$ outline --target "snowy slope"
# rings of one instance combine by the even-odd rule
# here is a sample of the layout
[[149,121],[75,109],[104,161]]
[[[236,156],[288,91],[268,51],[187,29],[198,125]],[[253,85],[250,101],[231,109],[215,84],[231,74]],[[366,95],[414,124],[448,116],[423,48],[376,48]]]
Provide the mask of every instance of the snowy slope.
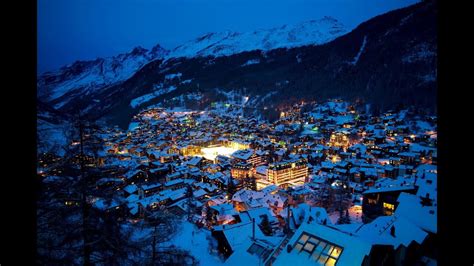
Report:
[[210,55],[217,56],[223,56],[230,55],[246,51],[259,50],[266,51],[278,48],[288,47],[296,47],[308,45],[318,45],[326,43],[348,32],[343,25],[334,18],[327,16],[321,19],[308,21],[293,25],[286,25],[281,27],[264,30],[258,30],[251,32],[240,33],[228,31],[219,33],[210,33],[177,47],[171,51],[167,58],[185,57],[206,56]]
[[[134,48],[131,52],[111,57],[101,58],[91,61],[78,61],[68,66],[63,67],[57,71],[53,72],[48,72],[38,77],[38,96],[45,101],[51,101],[59,98],[68,93],[72,93],[79,89],[81,93],[89,93],[93,91],[118,82],[123,81],[129,78],[144,65],[152,60],[164,58],[168,51],[157,45],[150,51],[146,49],[139,47]],[[63,104],[59,104],[54,107],[59,108]]]

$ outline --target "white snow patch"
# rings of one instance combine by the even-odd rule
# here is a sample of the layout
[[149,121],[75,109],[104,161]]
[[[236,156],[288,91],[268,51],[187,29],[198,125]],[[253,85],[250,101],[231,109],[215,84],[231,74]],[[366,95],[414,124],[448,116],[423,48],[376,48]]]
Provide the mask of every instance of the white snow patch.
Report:
[[411,52],[411,53],[402,58],[402,62],[407,63],[412,63],[425,60],[430,59],[436,56],[436,51],[427,44],[421,44],[417,46]]
[[354,58],[352,62],[349,64],[356,65],[361,55],[365,48],[367,40],[367,38],[365,35],[361,46],[357,54]]
[[251,59],[249,60],[245,63],[240,66],[242,67],[250,65],[259,64],[260,62],[260,60],[258,59]]
[[177,78],[181,78],[182,74],[183,73],[179,73],[179,72],[177,73],[169,74],[165,75],[165,80],[171,80],[177,77]]
[[171,86],[169,87],[164,89],[160,89],[151,93],[143,95],[134,99],[130,102],[130,106],[133,108],[135,108],[146,102],[147,102],[159,96],[170,92],[176,90],[176,88],[175,86]]

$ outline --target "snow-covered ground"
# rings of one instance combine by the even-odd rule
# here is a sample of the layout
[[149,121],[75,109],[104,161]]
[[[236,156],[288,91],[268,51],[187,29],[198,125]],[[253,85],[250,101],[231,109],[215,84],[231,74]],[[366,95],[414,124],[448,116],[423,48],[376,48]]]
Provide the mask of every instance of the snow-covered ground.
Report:
[[200,264],[204,266],[211,265],[223,265],[223,261],[216,255],[210,254],[208,238],[212,237],[209,230],[203,229],[198,229],[195,225],[191,223],[186,220],[183,220],[180,225],[177,234],[168,242],[160,244],[164,247],[174,245],[185,250],[190,251],[191,255],[198,259]]
[[57,83],[53,84],[50,90],[42,90],[38,92],[41,94],[46,94],[48,100],[54,100],[77,88],[98,89],[111,84],[128,79],[131,76],[144,65],[152,60],[162,58],[168,51],[157,45],[150,51],[146,49],[138,47],[128,53],[121,54],[111,57],[99,58],[94,61],[79,61],[64,67],[53,73],[45,73],[38,78],[40,86],[50,77],[55,76],[60,77],[65,75],[69,72],[76,72],[78,73]]
[[173,91],[177,89],[176,88],[175,86],[170,86],[170,87],[162,89],[157,90],[151,93],[143,95],[134,99],[130,102],[130,106],[133,108],[135,108],[146,102],[147,102],[159,96]]
[[66,134],[70,129],[70,125],[65,123],[66,124],[54,124],[38,118],[37,127],[37,132],[38,136],[42,143],[38,143],[38,152],[44,152],[55,151],[59,156],[63,156],[65,152],[63,148],[68,144]]
[[241,65],[242,67],[245,66],[252,65],[260,63],[260,60],[258,59],[251,59],[249,60],[245,63]]
[[[362,207],[359,205],[355,205],[350,208],[349,209],[349,216],[351,220],[351,224],[362,224]],[[337,224],[337,222],[339,218],[339,213],[338,211],[334,211],[336,212],[329,213],[329,218],[333,224]],[[345,213],[346,212],[342,213],[345,214]]]

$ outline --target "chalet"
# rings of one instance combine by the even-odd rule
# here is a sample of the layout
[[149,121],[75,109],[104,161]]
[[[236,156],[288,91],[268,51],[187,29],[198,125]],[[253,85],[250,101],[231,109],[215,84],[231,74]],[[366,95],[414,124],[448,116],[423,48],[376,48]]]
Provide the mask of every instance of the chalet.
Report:
[[419,162],[420,158],[419,160],[420,155],[413,152],[401,152],[403,153],[399,153],[399,154],[401,161],[402,164],[414,165],[415,163]]
[[389,160],[389,164],[394,165],[392,166],[397,166],[401,164],[401,158],[397,157],[390,157]]
[[256,151],[252,149],[246,149],[244,150],[238,150],[232,154],[232,158],[235,164],[236,163],[244,163],[249,164],[253,166],[257,166],[263,163],[264,163],[263,158],[264,153],[260,151]]
[[178,155],[176,154],[161,154],[161,157],[160,155],[159,159],[162,164],[167,163],[173,162],[174,161],[178,159]]
[[242,162],[238,162],[233,165],[231,169],[231,176],[234,178],[239,179],[243,179],[254,176],[253,175],[253,172],[252,165],[248,163]]
[[205,182],[216,186],[222,189],[227,185],[226,178],[224,178],[224,174],[221,172],[218,172],[214,173],[206,173],[203,177],[203,182]]
[[225,264],[232,265],[242,264],[251,265],[257,265],[267,259],[270,254],[282,239],[281,237],[273,237],[265,236],[256,222],[249,221],[250,218],[246,215],[242,215],[242,222],[235,224],[229,224],[217,226],[212,230],[212,236],[218,241],[217,248],[226,260]]
[[199,190],[194,190],[193,193],[193,197],[198,200],[202,200],[206,198],[205,197],[208,195],[208,191],[207,193],[206,191],[202,189],[197,189]]
[[115,199],[96,198],[93,202],[92,206],[98,209],[106,212],[110,215],[116,215],[119,217],[123,216],[126,212],[126,210],[124,207],[124,202],[121,202]]
[[163,188],[166,189],[175,190],[183,188],[187,185],[186,184],[190,183],[191,180],[187,180],[180,178],[176,179],[173,179],[163,184]]
[[385,258],[384,265],[406,265],[404,264],[414,265],[416,261],[420,259],[420,252],[427,239],[428,234],[416,225],[403,217],[395,215],[391,216],[381,216],[370,222],[359,227],[351,233],[356,235],[375,246],[376,245],[381,245],[389,247],[388,252],[390,255]]
[[192,157],[190,160],[186,161],[186,165],[190,168],[199,168],[203,166],[204,165],[204,161],[203,157],[195,156],[196,157]]
[[325,209],[321,207],[313,207],[305,203],[300,204],[295,205],[297,206],[290,207],[290,217],[288,220],[288,211],[289,213],[288,207],[284,208],[279,212],[279,216],[285,220],[285,223],[290,223],[288,225],[290,229],[295,230],[301,225],[305,223],[311,222],[315,222],[321,224],[325,224],[332,225],[331,221]]
[[386,178],[377,181],[373,187],[363,192],[363,220],[369,221],[381,215],[387,215],[389,216],[393,214],[398,204],[397,199],[402,192],[405,192],[414,194],[417,190],[412,179],[408,178],[402,178],[400,177],[394,180]]
[[170,182],[169,181],[181,178],[185,177],[184,176],[184,174],[182,172],[178,171],[176,172],[174,172],[166,175],[166,182]]
[[232,224],[237,223],[241,221],[239,215],[239,213],[235,210],[233,205],[228,203],[223,203],[221,204],[209,206],[208,210],[206,210],[212,214],[208,214],[208,217],[211,217],[211,220],[213,224],[221,225],[222,224]]
[[230,158],[222,155],[218,155],[216,158],[216,163],[220,165],[221,165],[222,168],[224,166],[230,164]]
[[102,178],[98,180],[97,179],[96,185],[98,189],[103,189],[118,188],[123,187],[123,186],[125,183],[123,179],[119,178]]
[[398,176],[409,175],[411,175],[413,172],[414,167],[412,165],[408,165],[402,164],[396,167],[397,173]]
[[[273,232],[274,231],[278,229],[279,222],[275,215],[271,213],[270,209],[269,209],[265,207],[261,207],[241,212],[240,215],[241,217],[245,215],[247,215],[249,220],[255,219],[255,223],[258,225],[262,225],[261,224],[264,219],[267,219],[271,228]],[[271,232],[266,232],[266,228],[261,228],[264,234],[270,236]]]
[[139,190],[140,188],[142,190],[144,195],[147,196],[148,196],[155,193],[160,191],[163,189],[163,185],[159,183],[156,183],[152,184],[148,184],[139,186]]
[[145,172],[141,170],[135,169],[136,170],[131,170],[126,173],[124,177],[126,178],[128,184],[132,184],[144,182],[148,181],[148,174]]
[[168,173],[172,170],[172,165],[170,164],[166,165],[166,164],[157,163],[153,162],[152,164],[152,168],[150,168],[149,173],[149,179],[151,179],[157,181],[164,179]]

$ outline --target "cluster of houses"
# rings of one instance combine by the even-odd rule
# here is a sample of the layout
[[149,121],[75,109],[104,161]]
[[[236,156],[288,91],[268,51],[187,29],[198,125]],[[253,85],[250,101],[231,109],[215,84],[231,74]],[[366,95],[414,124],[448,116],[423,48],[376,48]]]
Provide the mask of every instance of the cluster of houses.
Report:
[[[246,118],[231,111],[219,110],[171,112],[161,108],[148,109],[135,116],[127,132],[113,129],[102,132],[105,148],[102,152],[103,164],[116,169],[114,177],[105,177],[97,180],[97,189],[110,189],[116,195],[112,201],[99,198],[93,199],[93,207],[116,213],[130,219],[140,219],[150,212],[166,209],[179,215],[186,215],[203,230],[210,230],[218,243],[218,251],[224,259],[224,264],[279,265],[297,264],[320,265],[399,265],[423,260],[427,264],[435,262],[437,256],[432,251],[436,241],[437,221],[437,152],[436,117],[417,114],[412,110],[391,111],[375,116],[359,112],[351,105],[338,99],[310,106],[295,105],[282,113],[279,120],[271,124],[255,117]],[[356,205],[362,208],[362,221],[341,223],[331,218],[334,210],[318,201],[329,192],[344,190],[349,200],[348,207]],[[206,156],[205,149],[211,149],[213,154]]]

